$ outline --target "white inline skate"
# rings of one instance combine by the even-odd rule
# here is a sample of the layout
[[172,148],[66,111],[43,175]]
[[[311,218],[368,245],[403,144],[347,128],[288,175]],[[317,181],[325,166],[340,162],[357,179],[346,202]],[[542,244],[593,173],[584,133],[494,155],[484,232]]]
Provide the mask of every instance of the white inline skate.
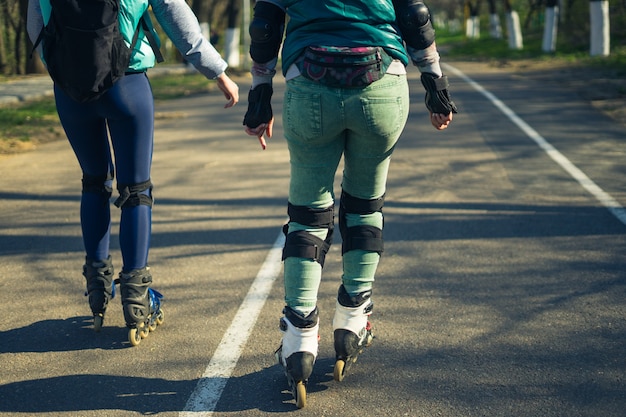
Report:
[[280,329],[283,334],[281,344],[275,354],[278,363],[283,366],[288,383],[298,408],[303,408],[306,404],[306,387],[309,377],[312,373],[314,364],[318,353],[319,333],[319,321],[317,308],[306,317],[286,306],[283,311],[284,317],[280,319]]
[[373,340],[371,324],[369,320],[373,307],[373,303],[371,299],[372,291],[366,291],[351,297],[346,291],[342,284],[339,290],[333,322],[334,344],[336,355],[336,360],[334,368],[334,379],[339,382],[343,380],[351,365],[357,361],[358,355],[362,353],[365,348],[370,346]]

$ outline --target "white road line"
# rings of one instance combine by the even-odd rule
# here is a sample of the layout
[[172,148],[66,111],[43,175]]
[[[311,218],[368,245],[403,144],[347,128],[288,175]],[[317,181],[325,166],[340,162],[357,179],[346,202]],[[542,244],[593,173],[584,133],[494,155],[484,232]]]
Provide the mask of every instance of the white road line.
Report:
[[551,158],[576,180],[579,184],[598,200],[603,205],[620,221],[626,225],[626,209],[609,194],[602,189],[547,141],[536,131],[525,122],[518,116],[507,106],[496,97],[455,67],[448,64],[442,64],[446,71],[453,73],[461,78],[476,90],[487,98],[541,148]]
[[230,326],[225,333],[212,358],[193,392],[188,400],[184,409],[179,415],[187,417],[211,416],[222,394],[224,388],[235,367],[243,349],[270,292],[273,284],[280,272],[282,266],[281,261],[282,249],[284,242],[284,236],[281,232],[273,245]]

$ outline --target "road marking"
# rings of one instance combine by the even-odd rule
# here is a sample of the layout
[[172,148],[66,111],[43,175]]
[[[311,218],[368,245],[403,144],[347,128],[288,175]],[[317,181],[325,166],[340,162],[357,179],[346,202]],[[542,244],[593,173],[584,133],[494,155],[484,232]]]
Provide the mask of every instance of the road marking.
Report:
[[269,295],[274,282],[280,273],[282,265],[281,260],[284,236],[281,231],[272,248],[266,258],[230,326],[225,333],[211,360],[186,404],[184,410],[178,415],[188,417],[211,416],[220,398],[224,388],[235,367],[243,349],[262,309]]
[[592,195],[603,205],[620,221],[626,225],[626,211],[622,205],[609,194],[602,189],[583,172],[572,163],[537,132],[518,116],[507,106],[496,97],[455,67],[442,63],[442,66],[449,72],[453,73],[461,78],[476,90],[488,99],[542,149],[552,159],[568,173],[585,189]]

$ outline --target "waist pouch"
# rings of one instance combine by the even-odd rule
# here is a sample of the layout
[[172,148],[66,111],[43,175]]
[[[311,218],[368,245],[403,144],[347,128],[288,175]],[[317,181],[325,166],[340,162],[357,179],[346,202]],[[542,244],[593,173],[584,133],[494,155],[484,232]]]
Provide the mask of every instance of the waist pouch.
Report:
[[310,47],[305,50],[303,58],[297,64],[302,76],[314,81],[331,87],[350,88],[364,87],[382,78],[386,72],[393,59],[380,47]]

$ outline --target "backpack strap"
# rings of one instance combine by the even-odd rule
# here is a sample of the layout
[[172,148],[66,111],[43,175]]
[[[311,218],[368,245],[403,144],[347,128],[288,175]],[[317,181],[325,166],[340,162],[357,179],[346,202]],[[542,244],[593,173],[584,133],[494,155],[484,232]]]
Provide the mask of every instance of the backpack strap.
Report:
[[[144,33],[155,55],[157,63],[164,62],[164,58],[159,48],[159,44],[155,37],[153,33],[153,26],[149,16],[147,12],[142,15],[142,17],[140,20],[140,24],[144,31]],[[133,48],[136,41],[137,36],[139,31],[137,30],[134,37]]]
[[29,59],[32,59],[33,57],[34,52],[41,42],[42,41],[45,28],[43,26],[35,42],[34,43],[29,55]]

